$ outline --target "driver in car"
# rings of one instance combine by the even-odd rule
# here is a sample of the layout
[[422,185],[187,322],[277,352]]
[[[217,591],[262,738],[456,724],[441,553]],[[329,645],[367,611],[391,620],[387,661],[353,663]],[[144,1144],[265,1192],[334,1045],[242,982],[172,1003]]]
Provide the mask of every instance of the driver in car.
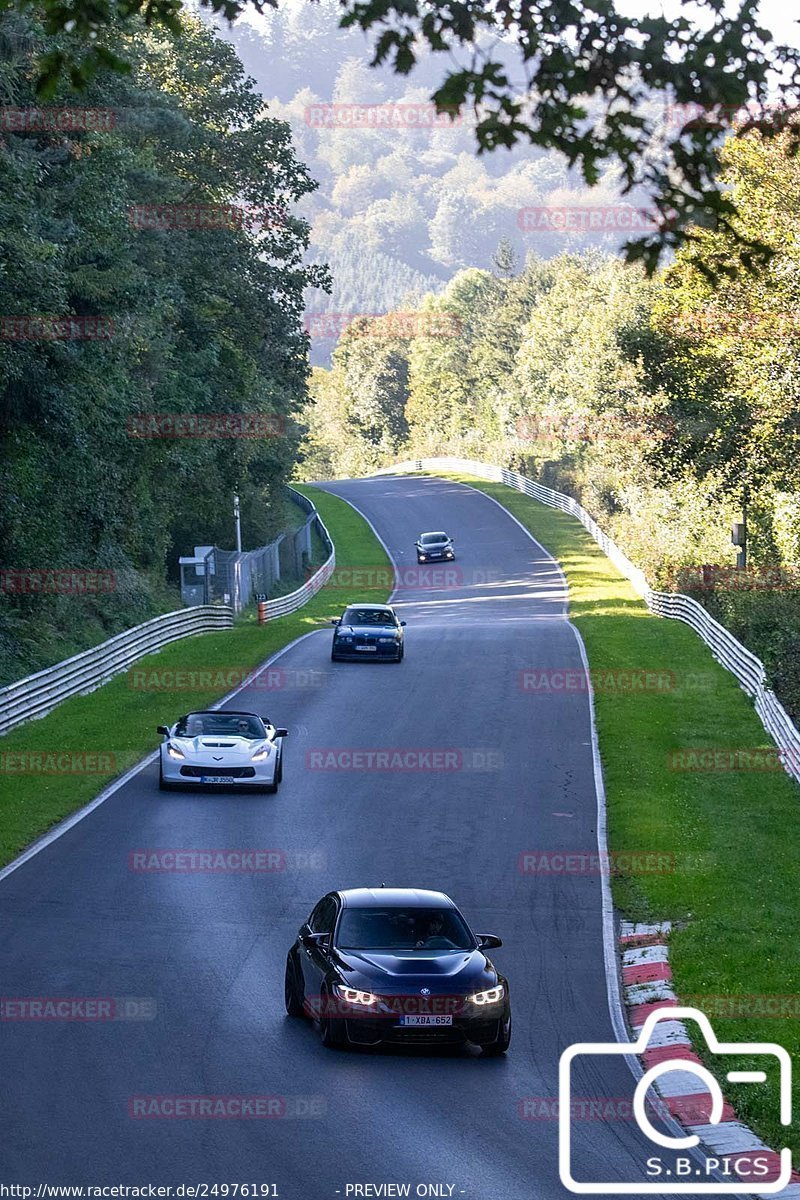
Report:
[[442,949],[450,949],[455,948],[455,944],[444,934],[444,919],[442,913],[432,913],[427,920],[427,927],[423,935],[415,942],[415,948]]

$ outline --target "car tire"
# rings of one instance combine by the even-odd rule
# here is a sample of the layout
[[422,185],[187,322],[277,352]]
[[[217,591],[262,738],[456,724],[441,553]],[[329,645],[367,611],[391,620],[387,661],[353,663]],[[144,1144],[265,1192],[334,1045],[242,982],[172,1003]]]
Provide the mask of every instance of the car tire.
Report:
[[[340,1048],[347,1044],[347,1037],[343,1020],[329,1017],[321,1013],[318,1020],[320,1039],[323,1045],[330,1050]],[[329,993],[324,992],[321,997],[323,1010],[325,1008]]]
[[278,754],[278,759],[276,769],[275,781],[277,785],[281,783],[283,779],[283,752],[281,747]]
[[399,663],[403,661],[404,653],[404,648],[405,647],[401,646],[396,657],[393,661]]
[[482,1055],[486,1057],[495,1057],[503,1055],[508,1051],[511,1039],[511,1017],[509,1013],[507,1020],[503,1022],[500,1033],[496,1041],[482,1047]]
[[332,662],[336,662],[340,661],[339,656],[337,656],[332,650],[331,652],[331,660]]
[[165,780],[163,773],[163,768],[161,763],[159,760],[159,789],[163,791],[172,791],[177,790],[177,785],[171,782]]
[[288,1016],[295,1018],[304,1017],[304,1006],[303,997],[297,985],[296,969],[293,963],[291,953],[287,957],[285,976],[285,1007]]

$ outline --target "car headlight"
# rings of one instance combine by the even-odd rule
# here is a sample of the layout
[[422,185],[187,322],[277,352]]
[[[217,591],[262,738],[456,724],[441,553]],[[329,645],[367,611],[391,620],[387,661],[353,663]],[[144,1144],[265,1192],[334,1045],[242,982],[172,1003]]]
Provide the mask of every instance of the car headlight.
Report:
[[169,756],[174,759],[179,760],[185,759],[185,754],[176,746],[171,743],[168,743],[167,750]]
[[271,747],[265,746],[255,752],[251,757],[251,762],[261,762],[266,760],[271,752]]
[[387,644],[391,643],[396,639],[393,637],[381,637],[377,640],[383,644]]
[[337,636],[336,640],[346,643],[352,643],[352,636],[338,635]]
[[427,556],[423,553],[420,554],[420,559],[423,561],[425,561]]
[[377,1005],[379,998],[372,993],[347,987],[342,985],[333,985],[333,991],[336,996],[349,1004],[367,1007]]
[[479,1006],[481,1006],[498,1003],[504,999],[505,993],[505,989],[503,985],[498,986],[472,994],[468,997],[469,1001]]

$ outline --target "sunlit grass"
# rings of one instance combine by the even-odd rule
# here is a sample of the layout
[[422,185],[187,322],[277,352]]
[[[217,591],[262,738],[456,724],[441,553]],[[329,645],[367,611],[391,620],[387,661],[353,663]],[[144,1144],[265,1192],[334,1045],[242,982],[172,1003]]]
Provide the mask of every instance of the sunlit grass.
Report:
[[[670,959],[679,996],[705,996],[794,997],[794,1019],[712,1019],[718,1035],[726,1040],[777,1041],[795,1055],[800,1049],[800,940],[797,915],[797,831],[800,820],[800,788],[782,770],[687,772],[668,766],[669,752],[686,748],[774,748],[744,691],[687,624],[653,616],[577,520],[506,487],[465,476],[447,476],[465,481],[503,503],[561,563],[569,583],[569,615],[584,639],[592,672],[632,670],[673,673],[669,690],[596,691],[596,719],[608,802],[609,846],[612,851],[654,851],[674,856],[673,872],[614,878],[614,898],[619,911],[631,920],[671,920],[679,924],[671,939]],[[789,1144],[800,1153],[800,1135],[796,1123],[790,1134],[778,1124],[776,1079],[764,1086],[724,1085],[737,1111],[773,1147]],[[795,1106],[800,1102],[800,1085],[795,1084]]]
[[[234,686],[237,672],[253,668],[303,633],[326,625],[330,617],[341,612],[342,592],[327,586],[298,612],[259,626],[252,611],[232,629],[194,636],[174,643],[158,653],[139,659],[133,668],[88,695],[67,700],[45,718],[25,724],[0,739],[0,865],[7,862],[52,825],[92,799],[108,783],[157,747],[156,725],[170,722],[178,714],[213,703]],[[297,487],[312,498],[336,545],[337,566],[378,567],[391,574],[386,554],[365,521],[347,503],[317,488]],[[101,770],[94,774],[21,774],[11,756],[34,753],[96,753]],[[156,672],[180,671],[188,673],[210,668],[234,674],[234,684],[159,691],[132,685]],[[364,600],[384,601],[391,587],[360,587],[359,594]],[[277,713],[280,707],[280,692],[263,691],[263,702]]]

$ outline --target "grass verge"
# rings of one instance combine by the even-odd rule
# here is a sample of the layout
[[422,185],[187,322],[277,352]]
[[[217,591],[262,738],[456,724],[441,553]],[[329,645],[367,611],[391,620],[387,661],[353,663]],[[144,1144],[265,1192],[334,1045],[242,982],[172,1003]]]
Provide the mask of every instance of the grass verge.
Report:
[[[577,520],[506,487],[465,476],[447,474],[499,500],[563,566],[569,585],[570,616],[585,641],[596,697],[596,719],[608,801],[608,838],[610,851],[670,854],[675,868],[660,874],[617,875],[612,882],[616,907],[631,920],[671,920],[678,925],[671,938],[670,959],[677,993],[707,1014],[721,1040],[779,1042],[795,1057],[800,1050],[800,1003],[797,908],[797,828],[800,817],[800,788],[781,770],[676,770],[671,756],[682,750],[774,749],[752,705],[731,674],[718,665],[701,639],[685,623],[653,616]],[[723,1085],[737,1112],[771,1147],[791,1146],[797,1162],[800,1140],[797,1123],[788,1131],[778,1123],[777,1078],[762,1085]],[[662,687],[627,690],[620,686],[620,672],[648,672]],[[783,1005],[785,1016],[760,1016],[767,1004]],[[733,1003],[743,1015],[723,1017]],[[794,1083],[795,1113],[800,1102],[800,1087]],[[724,1079],[711,1057],[706,1064]]]
[[[252,614],[233,629],[189,637],[141,659],[131,668],[91,694],[67,700],[45,718],[25,724],[0,739],[0,866],[10,861],[35,838],[94,797],[106,785],[158,746],[155,725],[169,722],[173,715],[212,703],[234,688],[243,675],[303,633],[327,625],[328,618],[341,612],[344,592],[335,583],[325,586],[302,610],[260,626]],[[374,584],[358,590],[362,600],[385,601],[391,589],[392,572],[386,554],[365,521],[345,502],[315,487],[297,487],[312,498],[336,545],[337,569],[376,567],[375,573],[361,571],[361,579]],[[60,762],[77,769],[52,774],[41,769],[25,774],[26,755],[68,756]],[[281,694],[264,690],[265,701],[279,714]],[[175,687],[174,672],[182,672],[180,691]]]

